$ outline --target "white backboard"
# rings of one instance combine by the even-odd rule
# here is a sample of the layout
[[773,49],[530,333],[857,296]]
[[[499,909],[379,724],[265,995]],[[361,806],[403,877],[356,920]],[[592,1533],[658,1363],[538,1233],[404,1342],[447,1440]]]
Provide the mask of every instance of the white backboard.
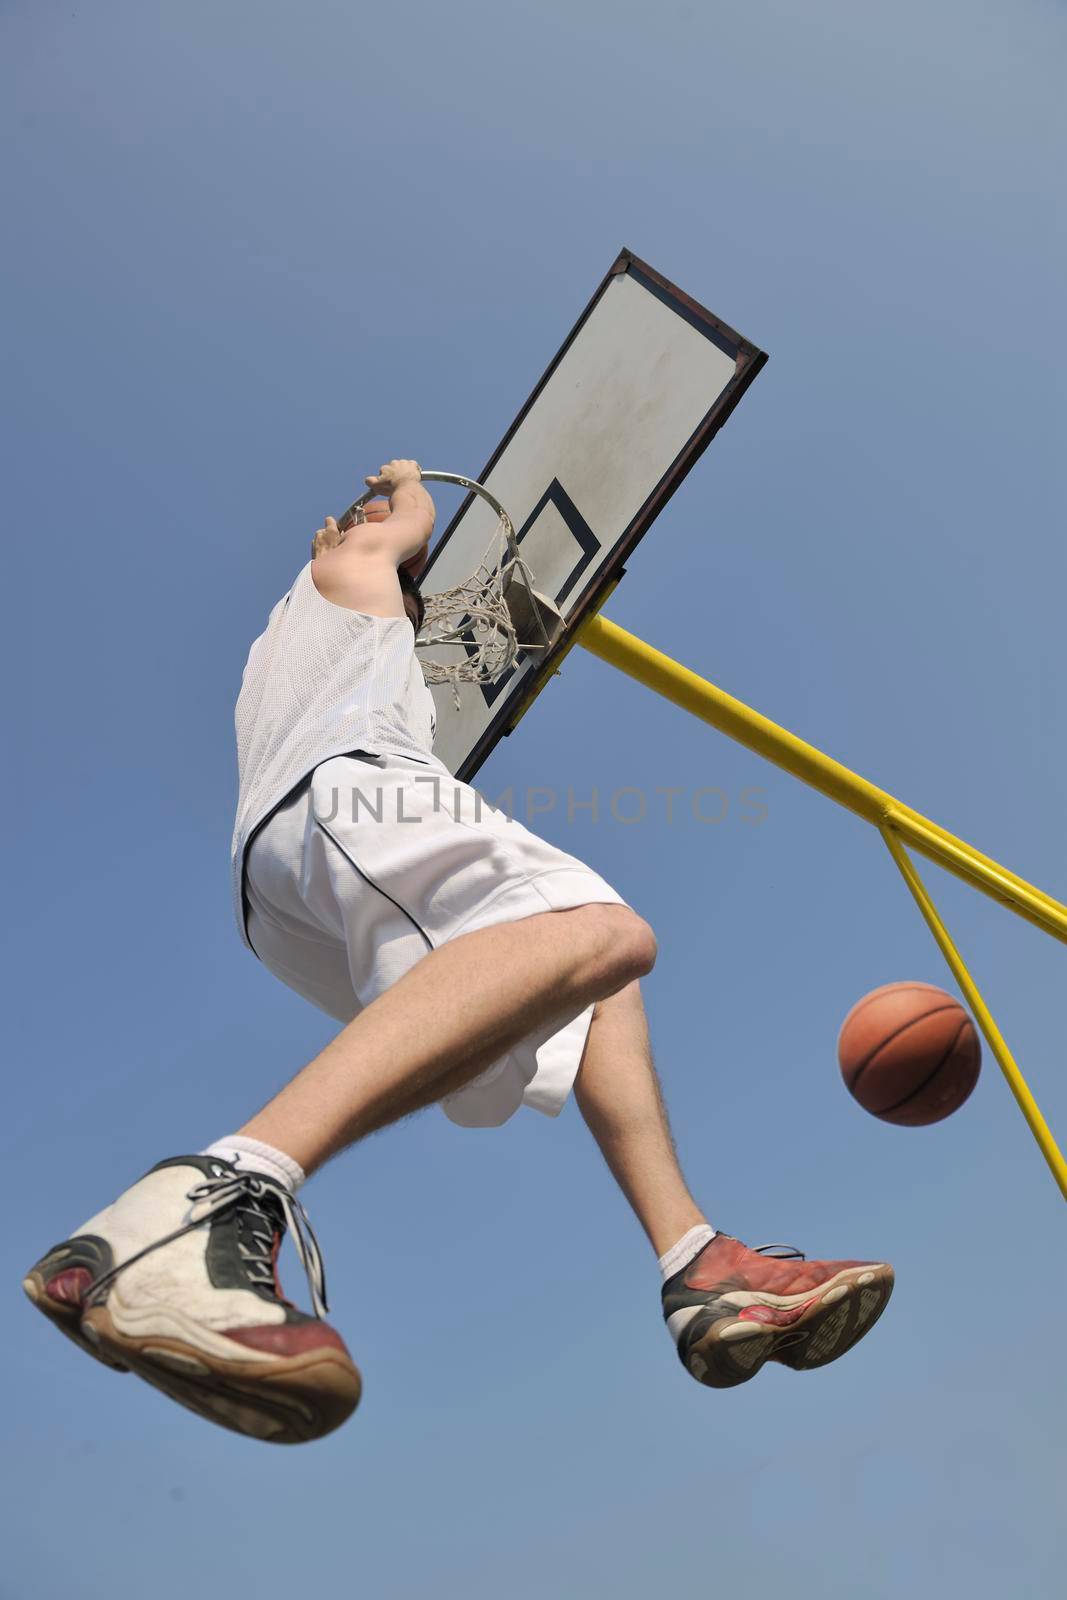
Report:
[[[522,554],[534,573],[534,588],[553,599],[567,620],[567,630],[550,655],[522,655],[506,677],[489,686],[461,684],[458,712],[449,686],[434,686],[438,718],[434,752],[460,777],[468,781],[551,676],[576,624],[596,608],[622,572],[623,562],[710,442],[767,357],[629,252],[622,252],[484,470],[472,475],[498,498],[513,519]],[[470,496],[438,541],[421,584],[427,594],[452,587],[476,568],[492,537],[496,519],[484,500]]]

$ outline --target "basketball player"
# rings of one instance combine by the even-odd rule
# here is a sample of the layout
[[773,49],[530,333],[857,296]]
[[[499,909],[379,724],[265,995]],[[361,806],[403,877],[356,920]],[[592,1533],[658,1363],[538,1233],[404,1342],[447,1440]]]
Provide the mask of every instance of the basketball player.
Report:
[[[887,1264],[767,1256],[714,1229],[690,1193],[677,1162],[649,1048],[639,984],[657,956],[652,931],[614,889],[584,865],[493,810],[433,756],[434,706],[414,653],[422,606],[416,579],[425,562],[435,511],[415,462],[395,459],[365,481],[389,500],[343,536],[330,518],[317,535],[313,555],[251,649],[236,710],[240,789],[234,844],[234,898],[242,937],[257,957],[286,984],[345,1025],[332,1042],[241,1128],[193,1154],[169,1156],[40,1260],[24,1282],[31,1300],[64,1332],[108,1366],[130,1370],[202,1415],[243,1433],[282,1443],[316,1438],[341,1424],[357,1404],[361,1379],[341,1337],[327,1322],[321,1258],[296,1191],[326,1162],[366,1135],[435,1102],[463,1126],[500,1125],[523,1104],[555,1116],[571,1093],[660,1262],[663,1311],[685,1369],[702,1384],[721,1389],[750,1380],[769,1360],[800,1371],[834,1361],[870,1329],[889,1297],[894,1277]],[[309,1279],[313,1315],[298,1311],[282,1294],[275,1263],[288,1224]]]

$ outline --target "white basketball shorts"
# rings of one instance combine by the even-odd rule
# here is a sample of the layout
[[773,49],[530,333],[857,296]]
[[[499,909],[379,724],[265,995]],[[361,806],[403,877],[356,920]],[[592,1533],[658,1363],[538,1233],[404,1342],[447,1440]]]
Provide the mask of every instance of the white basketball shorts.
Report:
[[[442,764],[396,755],[339,756],[324,763],[274,812],[253,838],[246,857],[245,886],[248,937],[259,959],[283,982],[335,1019],[347,1023],[429,952],[465,933],[589,903],[626,904],[615,890],[584,864],[537,837],[453,777]],[[577,1075],[593,1011],[592,1004],[571,1019],[531,1035],[468,1085],[441,1101],[447,1116],[465,1126],[499,1126],[524,1103],[551,1116],[559,1113]]]

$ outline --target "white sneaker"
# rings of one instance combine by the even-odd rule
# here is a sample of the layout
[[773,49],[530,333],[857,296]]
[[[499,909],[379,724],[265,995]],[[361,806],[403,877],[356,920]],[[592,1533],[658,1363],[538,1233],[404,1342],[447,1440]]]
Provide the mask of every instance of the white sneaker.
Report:
[[[344,1422],[359,1403],[361,1378],[340,1335],[321,1316],[327,1310],[321,1257],[302,1206],[288,1190],[265,1175],[240,1171],[224,1159],[194,1155],[167,1159],[39,1261],[23,1281],[26,1294],[55,1325],[96,1358],[119,1370],[131,1370],[184,1406],[234,1431],[280,1444],[321,1438]],[[288,1224],[308,1276],[315,1316],[300,1312],[284,1297],[276,1272],[277,1255]]]

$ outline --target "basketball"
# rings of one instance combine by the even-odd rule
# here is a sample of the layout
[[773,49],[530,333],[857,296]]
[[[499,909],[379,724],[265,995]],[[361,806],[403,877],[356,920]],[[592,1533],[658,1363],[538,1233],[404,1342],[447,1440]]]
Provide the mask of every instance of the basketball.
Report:
[[979,1075],[981,1055],[979,1039],[970,1016],[953,996],[936,986],[916,981],[887,984],[866,994],[847,1014],[838,1037],[838,1057],[842,1076],[850,1093],[865,1110],[885,1121],[902,1126],[920,1126],[938,1122],[958,1110],[971,1094]]

